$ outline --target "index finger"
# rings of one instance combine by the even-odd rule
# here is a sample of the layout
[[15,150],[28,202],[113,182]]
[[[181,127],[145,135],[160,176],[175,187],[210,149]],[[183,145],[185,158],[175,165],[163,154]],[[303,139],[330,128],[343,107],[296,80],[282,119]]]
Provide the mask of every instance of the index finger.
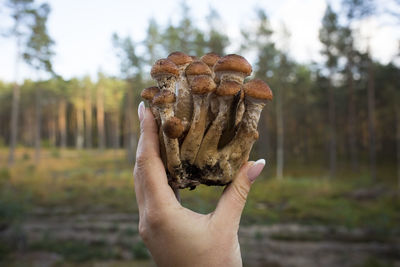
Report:
[[145,204],[146,205],[159,204],[177,202],[170,186],[169,186],[164,166],[160,156],[159,150],[158,129],[150,109],[145,109],[143,103],[140,103],[139,112],[143,112],[141,117],[140,130],[141,134],[138,143],[134,173],[135,187],[136,195],[139,207]]

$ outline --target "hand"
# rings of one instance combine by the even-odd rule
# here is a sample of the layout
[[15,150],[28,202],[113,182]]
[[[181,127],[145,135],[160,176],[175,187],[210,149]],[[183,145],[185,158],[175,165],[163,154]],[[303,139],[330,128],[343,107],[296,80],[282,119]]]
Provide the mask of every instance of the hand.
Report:
[[246,163],[240,170],[235,180],[229,185],[225,189],[214,212],[206,215],[196,213],[180,205],[167,181],[166,173],[159,154],[158,131],[153,115],[149,109],[145,109],[142,102],[138,109],[141,129],[141,134],[138,146],[134,171],[135,189],[137,202],[139,209],[139,233],[157,265],[162,266],[242,266],[242,262],[238,237],[238,231],[241,214],[251,185],[262,170],[265,164],[264,160]]

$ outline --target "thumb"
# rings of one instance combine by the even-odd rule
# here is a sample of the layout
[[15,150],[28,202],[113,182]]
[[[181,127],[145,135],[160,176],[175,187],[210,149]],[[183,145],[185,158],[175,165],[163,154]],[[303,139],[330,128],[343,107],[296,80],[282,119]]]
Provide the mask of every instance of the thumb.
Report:
[[221,221],[221,223],[233,222],[239,225],[241,215],[246,202],[247,196],[250,190],[252,184],[261,172],[265,165],[265,159],[261,159],[255,162],[247,162],[239,171],[235,179],[231,184],[227,186],[222,195],[218,203],[215,213],[216,219]]
[[137,152],[138,156],[146,155],[147,156],[159,156],[158,128],[153,115],[149,108],[145,108],[144,104],[145,103],[141,102],[138,108],[138,113],[140,124],[140,135]]

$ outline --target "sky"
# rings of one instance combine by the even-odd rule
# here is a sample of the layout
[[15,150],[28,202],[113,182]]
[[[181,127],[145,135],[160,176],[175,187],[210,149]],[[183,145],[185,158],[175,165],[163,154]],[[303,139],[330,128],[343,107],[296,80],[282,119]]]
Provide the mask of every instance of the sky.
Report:
[[[175,22],[179,21],[179,6],[183,1],[141,0],[47,0],[52,9],[48,23],[49,33],[56,43],[54,49],[56,54],[53,61],[54,70],[66,79],[88,75],[96,78],[96,73],[100,70],[110,75],[119,75],[119,63],[112,48],[111,37],[114,32],[122,36],[130,36],[134,41],[139,42],[144,38],[149,19],[154,18],[162,27],[167,25],[170,21]],[[275,36],[278,47],[285,48],[292,58],[302,63],[321,62],[320,52],[321,48],[318,38],[318,31],[321,25],[321,21],[327,4],[324,0],[284,0],[277,1],[271,0],[221,0],[217,1],[207,0],[185,0],[191,9],[191,15],[196,25],[203,29],[207,27],[206,17],[212,7],[218,12],[222,21],[220,30],[229,35],[231,43],[226,52],[231,53],[236,52],[241,41],[240,29],[246,29],[254,26],[256,19],[255,8],[262,8],[266,12],[274,30],[278,32],[285,25],[290,33],[289,43],[285,45],[280,42],[279,33]],[[367,40],[369,40],[373,57],[383,63],[391,61],[399,50],[400,28],[388,20],[380,19],[369,19],[360,23],[358,43],[360,49],[366,49]],[[15,80],[15,56],[16,52],[14,40],[0,37],[0,80],[11,81]],[[35,79],[40,78],[25,65],[21,64],[18,80],[29,78]],[[0,28],[7,24],[3,14],[0,9]],[[334,8],[338,8],[337,1],[332,0]],[[392,0],[377,0],[384,3]],[[253,59],[249,56],[250,64]]]

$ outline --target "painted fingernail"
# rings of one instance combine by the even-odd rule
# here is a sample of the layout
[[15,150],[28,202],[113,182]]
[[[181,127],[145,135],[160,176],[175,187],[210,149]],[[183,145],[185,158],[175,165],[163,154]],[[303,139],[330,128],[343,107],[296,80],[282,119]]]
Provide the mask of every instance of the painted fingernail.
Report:
[[264,159],[259,159],[251,166],[247,172],[248,179],[252,182],[254,182],[259,175],[263,169],[266,163]]
[[143,100],[142,103],[141,101],[138,107],[138,115],[140,123],[142,121],[144,117],[145,107]]

